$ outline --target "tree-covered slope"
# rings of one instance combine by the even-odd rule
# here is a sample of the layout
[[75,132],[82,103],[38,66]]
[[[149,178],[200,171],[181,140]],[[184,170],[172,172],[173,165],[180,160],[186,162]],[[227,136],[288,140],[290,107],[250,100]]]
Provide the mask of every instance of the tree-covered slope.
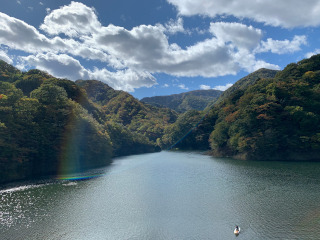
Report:
[[233,94],[242,94],[244,90],[255,83],[258,79],[275,77],[278,71],[266,69],[260,69],[239,80],[230,88],[220,94],[219,98],[214,100],[208,104],[204,111],[189,111],[179,117],[175,123],[167,127],[161,140],[161,148],[169,148],[173,146],[180,149],[195,149],[210,150],[209,137],[214,128],[215,122],[217,120],[218,116],[216,112],[219,108],[219,104],[229,97]]
[[[176,146],[183,149],[188,148],[199,149],[199,145],[209,148],[208,139],[212,153],[219,156],[230,156],[243,159],[266,160],[320,160],[320,54],[299,62],[290,64],[282,71],[274,72],[269,75],[265,75],[266,78],[260,77],[256,79],[249,75],[250,78],[241,79],[239,83],[235,83],[236,88],[232,89],[215,104],[212,108],[205,112],[196,113],[191,116],[186,115],[184,121],[176,123],[170,127],[173,131],[167,131],[162,140],[167,146],[184,137]],[[196,124],[187,136],[178,135],[183,126],[192,121]],[[203,119],[199,120],[194,118],[200,115]]]
[[212,104],[217,104],[221,102],[226,98],[230,96],[233,93],[237,91],[242,91],[249,87],[249,86],[254,84],[257,80],[262,79],[274,78],[279,71],[277,70],[273,70],[262,68],[244,77],[239,80],[229,88],[226,91],[222,92],[221,96],[217,99],[217,101],[210,103],[209,108],[210,108],[214,105]]
[[131,95],[123,91],[114,90],[104,83],[97,81],[88,80],[86,81],[81,80],[76,82],[77,84],[85,89],[90,99],[94,102],[99,105],[107,117],[107,120],[120,124],[132,131],[143,135],[153,142],[155,142],[162,137],[164,129],[166,126],[175,122],[178,116],[176,112],[167,108],[161,108],[142,103]]
[[45,175],[67,174],[105,165],[111,162],[113,156],[156,151],[156,145],[150,142],[147,137],[133,132],[122,125],[112,122],[99,105],[92,102],[88,97],[85,89],[66,79],[58,79],[38,70],[33,70],[23,73],[1,60],[0,68],[0,182],[34,178]]
[[259,80],[253,85],[248,88],[241,94],[234,93],[221,104],[217,112],[218,116],[214,130],[211,134],[210,139],[212,150],[217,154],[236,156],[247,159],[282,160],[320,160],[320,54],[299,62],[290,64],[282,71],[277,73],[274,79],[263,79]]
[[174,110],[180,113],[185,112],[189,110],[203,110],[209,103],[213,102],[218,99],[222,92],[218,90],[194,90],[196,91],[185,92],[187,93],[175,94],[166,96],[162,96],[148,97],[141,99],[141,102],[150,104],[155,106],[166,107]]

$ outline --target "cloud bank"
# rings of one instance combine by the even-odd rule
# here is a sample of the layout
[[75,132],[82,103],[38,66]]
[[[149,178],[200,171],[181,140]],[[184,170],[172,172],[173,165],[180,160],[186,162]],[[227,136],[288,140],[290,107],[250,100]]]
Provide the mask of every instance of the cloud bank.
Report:
[[196,0],[198,1],[190,0],[166,0],[176,7],[180,15],[188,16],[197,15],[203,15],[211,17],[224,16],[233,16],[239,18],[246,18],[273,26],[289,28],[297,27],[316,26],[320,26],[320,2],[316,0],[300,1],[302,0],[270,0],[266,1],[256,0]]
[[[169,41],[169,36],[179,33],[188,34],[188,30],[184,29],[183,19],[179,17],[164,24],[148,25],[139,25],[129,30],[123,27],[113,25],[103,26],[99,20],[95,9],[74,1],[68,5],[49,11],[43,22],[38,29],[28,24],[23,21],[0,12],[0,45],[6,46],[10,49],[22,51],[30,55],[20,57],[20,65],[26,67],[35,67],[46,71],[55,76],[72,80],[81,79],[97,79],[105,82],[114,88],[132,92],[136,88],[153,86],[157,83],[153,74],[162,73],[179,77],[218,77],[237,73],[241,70],[251,72],[263,67],[279,70],[279,66],[264,61],[256,58],[256,53],[269,52],[280,54],[290,53],[300,50],[300,46],[307,43],[306,36],[295,36],[292,41],[288,40],[281,41],[270,39],[266,41],[261,40],[263,36],[261,29],[235,22],[212,22],[208,30],[210,36],[206,39],[186,47],[182,47]],[[215,5],[210,1],[201,0],[197,1],[170,0],[171,3],[177,6],[181,14],[187,15],[198,14],[206,14],[212,16],[218,14],[227,14],[222,8],[222,1],[214,1]],[[84,66],[85,61],[97,61],[105,67],[89,69]],[[0,51],[0,58],[11,62],[6,52]],[[203,12],[199,12],[199,3],[203,4],[201,8]],[[240,4],[236,1],[232,1],[236,7]],[[243,3],[245,8],[247,1],[238,1]],[[216,6],[216,10],[212,11],[212,6]],[[180,88],[188,89],[181,85]],[[255,3],[256,8],[259,3]],[[192,11],[190,7],[195,7]],[[210,10],[210,14],[205,12]]]

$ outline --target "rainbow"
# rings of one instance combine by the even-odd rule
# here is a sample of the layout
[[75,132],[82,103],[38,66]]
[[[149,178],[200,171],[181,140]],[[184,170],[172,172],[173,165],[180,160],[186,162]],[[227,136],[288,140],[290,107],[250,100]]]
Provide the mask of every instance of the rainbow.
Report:
[[83,138],[85,135],[85,130],[84,121],[82,121],[81,117],[77,117],[76,113],[72,112],[69,116],[68,121],[66,125],[61,144],[61,149],[59,157],[58,168],[57,172],[56,179],[63,180],[83,180],[101,177],[104,175],[100,173],[88,174],[82,173],[87,170],[85,167],[82,159],[80,146],[82,145]]
[[80,176],[82,175],[77,176],[65,175],[58,175],[56,179],[61,180],[71,180],[76,181],[85,180],[101,177],[104,175],[102,174],[98,175],[88,175]]
[[[65,128],[61,144],[58,167],[57,176],[67,176],[75,174],[73,173],[81,172],[80,155],[78,147],[81,140],[78,133],[82,130],[81,128],[81,120],[77,119],[74,113],[70,113],[67,124]],[[67,179],[69,177],[63,177],[63,179]]]

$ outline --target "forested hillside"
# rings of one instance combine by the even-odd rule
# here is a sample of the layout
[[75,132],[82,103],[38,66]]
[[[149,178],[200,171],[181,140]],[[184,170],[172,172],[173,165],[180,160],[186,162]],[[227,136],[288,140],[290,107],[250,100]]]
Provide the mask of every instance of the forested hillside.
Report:
[[320,152],[320,54],[297,63],[290,64],[281,72],[263,69],[249,75],[238,82],[221,96],[217,103],[203,111],[193,110],[180,114],[168,108],[160,108],[142,103],[126,92],[116,91],[102,82],[80,80],[75,83],[66,79],[58,79],[44,72],[37,70],[23,72],[0,60],[0,182],[31,178],[47,175],[67,174],[105,165],[111,162],[111,157],[116,156],[156,151],[173,147],[183,149],[210,149],[214,155],[235,157],[245,159],[278,160],[319,160]]
[[85,81],[81,80],[76,82],[77,84],[85,89],[88,95],[89,99],[99,105],[104,113],[108,121],[120,124],[127,127],[130,131],[138,133],[145,136],[151,141],[155,142],[162,137],[165,127],[175,122],[178,116],[176,112],[167,108],[161,108],[146,104],[144,104],[129,94],[123,91],[117,91],[113,89],[106,84],[98,81],[89,80]]
[[284,70],[280,72],[272,79],[260,79],[253,85],[249,87],[243,92],[235,92],[228,98],[221,103],[217,112],[218,119],[215,124],[215,128],[210,137],[211,147],[215,154],[235,156],[246,159],[281,160],[320,160],[320,55],[295,63],[289,64]]
[[66,174],[76,172],[95,167],[103,166],[111,162],[111,157],[122,155],[156,151],[157,147],[145,136],[133,132],[119,123],[111,121],[102,108],[88,99],[86,91],[71,81],[64,79],[58,79],[38,70],[31,70],[24,73],[0,60],[0,182],[37,177],[44,175]]
[[211,108],[214,104],[217,104],[221,102],[228,97],[233,93],[236,91],[240,91],[244,90],[255,83],[257,80],[262,79],[274,78],[279,71],[277,70],[273,70],[262,68],[242,78],[235,83],[229,88],[226,91],[222,92],[221,96],[217,99],[217,101],[211,103],[207,108]]
[[156,106],[162,107],[166,107],[174,110],[180,113],[183,113],[189,110],[204,110],[209,103],[214,103],[219,97],[222,93],[222,91],[216,90],[194,90],[196,91],[185,92],[187,93],[176,94],[165,96],[161,96],[149,97],[141,99],[141,102],[150,104]]
[[177,121],[173,125],[169,125],[165,131],[161,143],[161,147],[165,149],[173,146],[180,149],[193,149],[210,150],[209,137],[214,128],[215,122],[218,116],[215,112],[220,106],[218,105],[235,92],[239,93],[255,83],[259,79],[274,78],[278,70],[260,69],[237,81],[232,87],[221,93],[218,99],[212,100],[203,111],[188,111],[184,114],[180,115]]
[[[230,156],[244,159],[267,160],[320,160],[320,54],[299,62],[290,64],[282,71],[280,71],[272,78],[259,78],[252,83],[231,92],[210,109],[203,121],[192,131],[195,146],[200,145],[196,142],[203,136],[209,136],[211,150],[214,155],[223,156]],[[185,143],[182,141],[179,146],[186,146],[192,149],[192,144]]]

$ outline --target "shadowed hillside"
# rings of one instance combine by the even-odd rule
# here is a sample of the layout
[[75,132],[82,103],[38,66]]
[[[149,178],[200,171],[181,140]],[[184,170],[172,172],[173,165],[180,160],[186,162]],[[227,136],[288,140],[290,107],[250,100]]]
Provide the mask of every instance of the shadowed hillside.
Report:
[[[85,89],[66,79],[58,79],[44,72],[37,70],[31,70],[27,72],[23,72],[0,60],[0,182],[5,182],[22,179],[31,179],[46,175],[61,175],[84,171],[91,168],[104,166],[110,163],[113,156],[159,151],[158,147],[142,134],[132,131],[123,125],[112,121],[113,117],[108,116],[102,107],[89,99]],[[126,106],[126,109],[130,107],[130,101]]]

